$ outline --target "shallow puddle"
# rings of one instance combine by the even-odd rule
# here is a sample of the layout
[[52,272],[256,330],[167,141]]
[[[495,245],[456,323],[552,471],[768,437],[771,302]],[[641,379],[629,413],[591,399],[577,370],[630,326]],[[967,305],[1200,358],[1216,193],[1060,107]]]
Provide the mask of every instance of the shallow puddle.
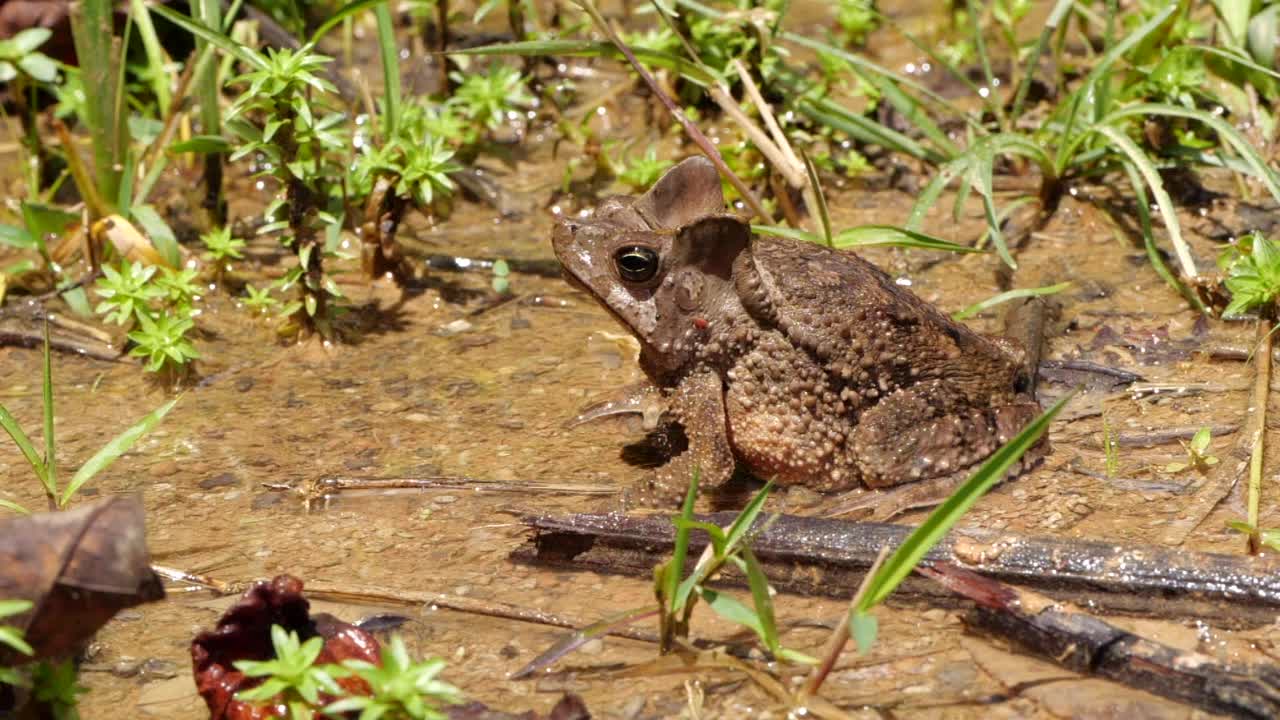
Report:
[[[340,283],[350,299],[356,341],[333,347],[280,345],[271,326],[217,291],[202,303],[199,379],[160,426],[86,489],[86,496],[139,492],[146,506],[154,562],[232,582],[289,573],[308,581],[385,594],[426,592],[549,612],[579,626],[653,600],[647,579],[529,568],[507,560],[525,538],[521,515],[610,509],[614,498],[574,491],[628,487],[647,472],[623,460],[622,448],[644,436],[637,422],[617,418],[566,430],[562,424],[593,397],[641,378],[632,344],[618,325],[588,297],[557,279],[514,275],[517,300],[494,306],[486,274],[430,272],[426,289],[404,294],[388,283],[367,285],[350,263]],[[1037,471],[998,486],[962,524],[1041,535],[1168,544],[1204,551],[1242,552],[1243,539],[1224,524],[1245,514],[1240,488],[1215,496],[1237,477],[1253,374],[1244,359],[1211,359],[1210,350],[1249,352],[1252,324],[1201,321],[1100,212],[1068,197],[1054,219],[1019,253],[1013,288],[1068,282],[1045,360],[1087,362],[1140,375],[1144,384],[1174,389],[1140,396],[1110,389],[1097,375],[1046,375],[1041,398],[1056,398],[1080,382],[1084,387],[1050,431],[1054,452]],[[1187,708],[1107,681],[1087,679],[966,632],[954,610],[891,606],[880,611],[880,640],[870,655],[845,654],[823,694],[861,718],[1205,717]],[[562,636],[562,629],[430,606],[314,603],[348,621],[382,611],[404,615],[411,652],[448,658],[446,677],[473,698],[506,710],[549,709],[563,691],[577,692],[600,718],[692,717],[689,703],[704,703],[704,717],[786,717],[786,709],[739,672],[660,673],[647,665],[657,654],[650,644],[617,638],[593,643],[535,681],[504,679]],[[210,627],[232,599],[174,590],[168,601],[121,613],[99,636],[81,678],[90,690],[80,707],[84,718],[208,716],[191,683],[188,645],[196,630]],[[400,234],[413,253],[551,260],[550,229],[557,213],[577,212],[568,199],[554,200],[565,160],[535,141],[508,166],[485,161],[526,214],[502,220],[490,208],[462,201],[438,227],[413,216]],[[168,397],[133,362],[108,363],[58,354],[55,361],[60,463],[72,468],[127,424]],[[1002,290],[995,256],[940,257],[922,252],[876,249],[865,255],[946,311],[957,310]],[[1174,622],[1116,620],[1153,638],[1232,661],[1275,659],[1280,629],[1222,631],[1206,616]],[[424,478],[444,476],[503,482],[506,492],[451,488],[350,493],[307,511],[299,495],[280,489],[326,478]],[[835,226],[904,222],[914,197],[870,181],[828,190]],[[844,602],[784,595],[776,601],[785,646],[818,654]],[[28,349],[0,348],[0,399],[27,427],[39,419],[39,354]],[[1202,426],[1215,426],[1211,449],[1232,472],[1162,471],[1186,454],[1177,441]],[[944,197],[925,229],[958,243],[972,240],[985,226],[980,206],[970,203],[956,222]],[[33,508],[44,503],[14,446],[0,442],[0,472],[8,496]],[[602,121],[610,133],[649,140],[639,99],[628,97]],[[1188,213],[1184,220],[1200,266],[1212,267],[1214,224]],[[704,611],[695,614],[694,636],[749,644],[750,637]],[[232,200],[232,216],[255,213],[264,199],[246,184]],[[1103,420],[1119,442],[1118,464],[1107,471]],[[899,66],[915,54],[905,47],[872,48]],[[1236,208],[1221,200],[1209,214],[1232,226]],[[1264,499],[1262,527],[1280,524],[1275,502]],[[274,254],[274,240],[258,240],[250,254]],[[995,312],[969,322],[995,331]],[[668,154],[688,151],[654,135]],[[1274,482],[1276,462],[1268,458],[1264,478]]]

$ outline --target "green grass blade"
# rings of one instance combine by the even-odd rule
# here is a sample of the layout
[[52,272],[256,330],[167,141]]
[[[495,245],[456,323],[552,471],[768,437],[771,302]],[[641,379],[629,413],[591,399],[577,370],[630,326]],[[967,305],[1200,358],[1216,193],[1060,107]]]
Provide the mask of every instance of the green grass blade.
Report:
[[890,225],[864,225],[845,230],[837,235],[834,242],[837,248],[860,247],[896,247],[913,249],[934,250],[961,253],[982,253],[981,249],[951,242],[917,231]]
[[765,647],[772,653],[776,653],[779,647],[779,642],[773,605],[768,582],[760,563],[748,546],[741,551],[755,612],[760,624],[760,634]]
[[825,195],[819,179],[817,170],[808,154],[802,148],[800,152],[804,162],[809,182],[813,190],[822,232],[822,237],[828,247],[834,247],[829,211]]
[[999,127],[1003,130],[1008,130],[1008,123],[1003,106],[998,97],[999,86],[991,66],[990,55],[987,50],[981,20],[982,14],[974,0],[966,0],[971,24],[973,28],[973,38],[975,49],[979,59],[988,92],[986,94],[978,93],[988,111],[996,117]]
[[764,485],[738,515],[726,532],[726,552],[732,554],[743,540],[761,511],[766,500],[773,487],[772,479]]
[[[1029,204],[1038,202],[1038,198],[1030,196],[1022,196],[1009,201],[1003,207],[997,215],[997,224],[1002,227],[1018,208]],[[990,233],[990,226],[975,243],[975,248],[984,248],[989,239]]]
[[43,428],[45,451],[43,462],[44,472],[42,479],[51,502],[57,499],[57,478],[55,424],[55,415],[51,361],[51,354],[48,322],[44,326],[44,336],[42,366],[42,378]]
[[1280,79],[1280,72],[1259,64],[1244,56],[1217,47],[1201,45],[1189,45],[1182,46],[1194,51],[1200,52],[1218,57],[1232,63],[1240,65],[1250,70],[1264,74],[1276,79]]
[[344,19],[379,5],[384,5],[389,0],[356,0],[341,7],[326,19],[311,35],[309,43],[315,45],[322,38],[341,23]]
[[1149,158],[1125,133],[1110,125],[1096,125],[1091,130],[1104,136],[1116,146],[1139,171],[1155,199],[1185,276],[1189,278],[1196,278],[1198,273],[1188,245],[1182,235],[1180,226],[1173,203],[1163,185],[1161,177]]
[[794,228],[787,226],[782,226],[758,224],[751,225],[752,231],[765,235],[781,237],[818,244],[823,244],[823,238],[817,234],[798,228]]
[[261,54],[246,46],[234,41],[221,32],[208,27],[188,16],[177,12],[163,5],[151,5],[151,10],[189,32],[197,38],[203,40],[243,62],[257,69],[262,69],[267,66],[267,62]]
[[[495,44],[450,51],[449,55],[469,55],[558,56],[623,58],[622,54],[612,43],[580,40],[538,40]],[[647,66],[661,67],[675,72],[685,79],[704,87],[715,84],[718,79],[696,63],[681,56],[635,46],[631,51]]]
[[676,604],[678,586],[683,578],[686,565],[694,505],[698,492],[699,470],[695,467],[681,511],[680,517],[683,523],[677,524],[673,554],[664,576],[663,601],[672,614],[683,607],[683,598],[679,608]]
[[956,117],[971,123],[975,122],[968,113],[924,85],[910,78],[898,74],[863,57],[824,42],[790,32],[781,32],[778,37],[788,42],[839,58],[878,77],[882,77],[898,86],[910,88]]
[[[1152,32],[1161,27],[1170,16],[1178,9],[1179,3],[1171,2],[1119,42],[1110,47],[1099,59],[1082,84],[1073,94],[1083,97],[1090,97],[1099,92],[1100,84],[1105,84],[1112,76],[1112,65],[1126,53],[1141,42]],[[1108,112],[1106,100],[1100,100],[1095,106],[1095,111],[1091,120],[1095,121]]]
[[864,75],[879,91],[884,100],[890,103],[902,116],[904,120],[916,128],[925,137],[933,143],[941,155],[949,159],[959,154],[961,150],[936,123],[924,107],[922,102],[904,91],[895,83],[883,76],[864,73]]
[[182,265],[181,247],[172,229],[155,208],[150,205],[140,204],[130,208],[130,215],[140,226],[161,256],[171,267],[179,269]]
[[811,119],[822,124],[845,133],[856,139],[866,143],[884,146],[889,149],[937,164],[947,160],[943,156],[901,133],[856,113],[852,112],[835,102],[825,98],[811,99],[806,98],[797,103],[797,110]]
[[526,678],[551,665],[563,657],[571,653],[592,639],[605,636],[614,630],[640,621],[658,614],[659,610],[651,605],[626,610],[615,613],[591,625],[573,632],[539,655],[525,666],[511,675],[509,679],[516,680]]
[[165,53],[161,46],[146,4],[141,0],[130,0],[130,11],[134,22],[137,26],[146,57],[152,90],[156,96],[159,113],[162,117],[168,114],[171,101],[169,83],[170,75],[164,70]]
[[384,81],[383,107],[384,115],[384,123],[383,132],[388,143],[394,135],[398,126],[401,109],[401,81],[398,49],[390,10],[385,2],[378,2],[375,8],[380,54]]
[[81,466],[63,492],[59,504],[65,506],[73,495],[88,481],[115,461],[156,425],[181,399],[180,395],[154,411],[135,424],[118,435]]
[[990,308],[1012,300],[1023,298],[1050,295],[1063,291],[1071,286],[1071,282],[1064,282],[1053,285],[1034,288],[1023,288],[1006,291],[969,306],[953,314],[952,318],[958,321],[970,317]]
[[876,616],[854,609],[849,611],[849,632],[854,640],[860,654],[865,654],[870,651],[878,634],[878,621]]
[[940,168],[917,198],[908,217],[906,228],[914,231],[919,229],[927,212],[937,201],[945,189],[955,178],[963,175],[972,159],[971,155],[967,153],[958,157]]
[[28,656],[34,655],[34,650],[31,645],[26,642],[22,635],[22,632],[17,627],[0,625],[0,644],[8,647],[18,652]]
[[731,622],[752,629],[763,642],[765,635],[760,618],[756,613],[732,596],[704,587],[699,587],[699,594],[712,610],[722,617]]
[[1070,398],[1070,393],[1059,400],[1049,409],[993,454],[966,483],[932,513],[924,522],[909,535],[884,564],[871,581],[856,610],[864,613],[883,601],[945,535],[974,503],[1002,478],[1012,465],[1037,442]]
[[1109,115],[1099,123],[1105,125],[1114,125],[1116,120],[1131,117],[1143,117],[1154,115],[1177,117],[1196,120],[1212,128],[1226,143],[1230,145],[1247,165],[1252,168],[1254,175],[1261,180],[1275,199],[1280,202],[1280,178],[1268,165],[1251,143],[1234,127],[1223,118],[1203,110],[1164,104],[1144,103],[1123,108]]
[[6,509],[19,514],[26,515],[30,515],[30,511],[26,508],[18,503],[0,498],[0,508]]
[[1199,311],[1206,314],[1210,312],[1198,295],[1183,283],[1168,267],[1155,244],[1153,230],[1145,185],[1139,172],[1130,162],[1123,165],[1134,192],[1136,205],[1144,246],[1149,260],[1154,270],[1167,284],[1181,295],[1194,307]]
[[1047,44],[1075,4],[1075,0],[1058,0],[1051,9],[1044,28],[1033,46],[1012,102],[1010,116],[1016,119],[1021,116],[1022,109],[1040,59]]
[[[972,184],[968,175],[961,175],[959,185],[956,191],[951,213],[952,221],[958,224],[962,220],[964,208],[972,192]],[[981,242],[977,243],[980,247]]]
[[970,168],[970,172],[967,177],[981,199],[988,224],[988,233],[999,257],[1011,268],[1017,268],[1017,264],[1010,253],[1003,233],[1000,227],[1001,223],[994,201],[993,165],[995,160],[990,152],[979,152]]
[[43,461],[29,438],[15,419],[4,406],[0,404],[0,426],[6,431],[32,468],[47,492],[57,492],[49,487]]

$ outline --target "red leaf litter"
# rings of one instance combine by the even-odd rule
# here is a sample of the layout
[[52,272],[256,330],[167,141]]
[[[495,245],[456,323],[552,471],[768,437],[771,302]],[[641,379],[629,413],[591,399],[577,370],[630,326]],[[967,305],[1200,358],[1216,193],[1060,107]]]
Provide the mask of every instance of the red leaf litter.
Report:
[[[280,625],[287,630],[296,632],[303,642],[318,635],[326,640],[316,664],[336,663],[352,657],[380,665],[379,644],[369,633],[327,614],[309,615],[309,602],[302,595],[303,581],[288,575],[280,575],[272,580],[255,583],[220,619],[214,630],[198,633],[191,646],[196,687],[209,708],[211,720],[262,720],[286,716],[285,706],[261,706],[235,700],[235,693],[259,684],[258,680],[246,677],[232,665],[236,660],[267,660],[275,657],[270,632],[272,625]],[[359,678],[347,678],[338,682],[353,693],[368,693],[368,687]]]

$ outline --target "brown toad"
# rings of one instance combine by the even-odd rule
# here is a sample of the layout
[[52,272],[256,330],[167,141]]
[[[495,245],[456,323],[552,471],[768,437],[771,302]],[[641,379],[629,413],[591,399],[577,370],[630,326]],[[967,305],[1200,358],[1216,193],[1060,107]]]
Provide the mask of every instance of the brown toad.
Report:
[[[882,516],[933,500],[1039,414],[1020,349],[1013,343],[983,336],[955,322],[856,255],[798,241],[753,236],[746,221],[726,214],[717,171],[706,158],[694,157],[669,170],[644,196],[607,199],[588,220],[561,222],[553,233],[554,250],[570,281],[584,288],[640,340],[642,369],[667,398],[669,416],[683,428],[689,447],[658,470],[649,490],[662,502],[681,495],[696,466],[704,487],[715,487],[729,479],[740,463],[757,476],[824,491],[891,487],[923,480],[876,514]],[[1032,455],[1043,455],[1044,443]]]

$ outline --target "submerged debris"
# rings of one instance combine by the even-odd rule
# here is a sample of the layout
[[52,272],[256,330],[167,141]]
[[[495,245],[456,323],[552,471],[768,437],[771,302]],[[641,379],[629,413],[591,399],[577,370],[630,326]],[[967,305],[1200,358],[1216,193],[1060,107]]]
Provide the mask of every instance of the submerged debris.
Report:
[[[1216,626],[1243,627],[1272,624],[1280,607],[1280,559],[1207,553],[1157,546],[1122,546],[1108,542],[1029,536],[972,528],[957,529],[925,557],[925,564],[948,563],[997,579],[1053,593],[1057,599],[1082,603],[1109,613],[1178,618],[1212,617]],[[844,597],[853,591],[883,546],[897,547],[913,528],[900,525],[835,520],[779,514],[756,536],[752,547],[775,587],[794,592]],[[512,555],[519,562],[644,577],[652,575],[654,565],[670,551],[675,529],[667,518],[583,514],[525,518],[535,535]],[[907,579],[898,591],[903,597],[943,604],[954,604],[931,583]],[[697,518],[721,526],[732,520],[733,513],[718,513]],[[707,538],[698,530],[691,539],[690,553],[701,549]],[[727,571],[723,581],[745,584],[743,577]]]
[[145,541],[144,509],[138,497],[120,496],[83,505],[73,510],[18,517],[0,524],[0,600],[29,600],[34,606],[26,612],[6,618],[5,623],[21,630],[34,651],[30,656],[21,655],[0,642],[0,666],[14,665],[45,658],[62,658],[77,654],[95,633],[121,610],[165,598],[159,577],[150,569],[150,557]]

